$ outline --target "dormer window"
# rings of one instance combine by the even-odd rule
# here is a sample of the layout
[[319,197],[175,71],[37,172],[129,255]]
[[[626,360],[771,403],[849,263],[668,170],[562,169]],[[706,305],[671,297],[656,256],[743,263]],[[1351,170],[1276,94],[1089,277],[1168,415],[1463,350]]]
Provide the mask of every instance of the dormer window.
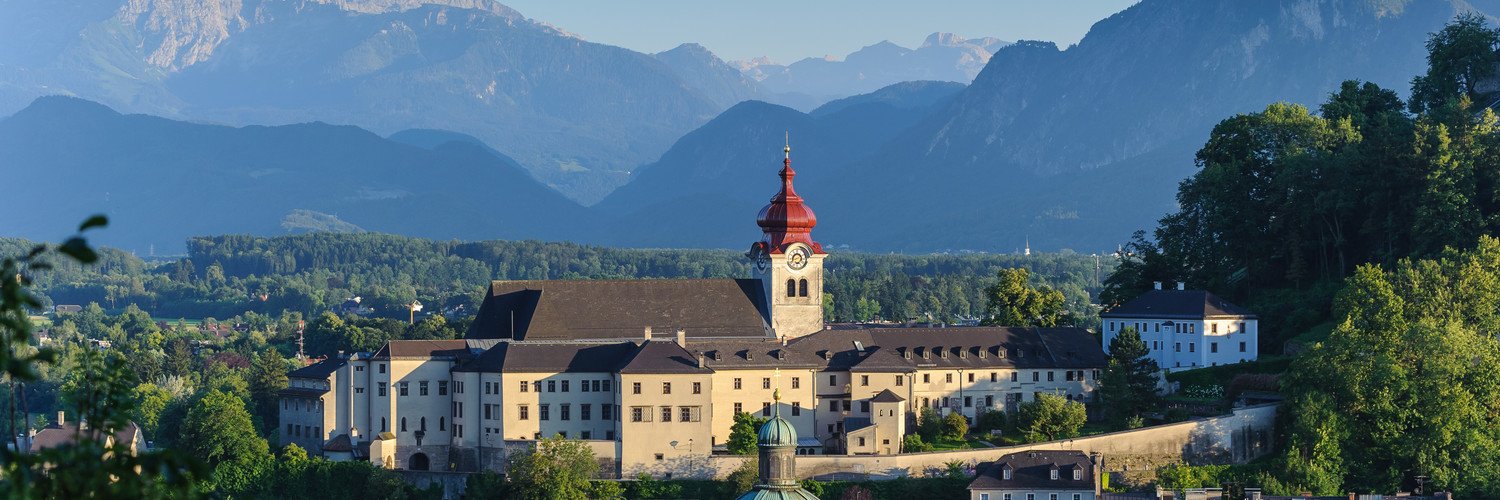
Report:
[[1002,465],[1001,469],[1002,475],[1002,480],[1011,480],[1013,477],[1013,470],[1008,463]]
[[1076,481],[1080,481],[1082,479],[1081,474],[1081,469],[1075,467],[1072,472],[1072,480]]
[[1059,470],[1055,467],[1050,470],[1050,479],[1053,480],[1058,480],[1059,478]]

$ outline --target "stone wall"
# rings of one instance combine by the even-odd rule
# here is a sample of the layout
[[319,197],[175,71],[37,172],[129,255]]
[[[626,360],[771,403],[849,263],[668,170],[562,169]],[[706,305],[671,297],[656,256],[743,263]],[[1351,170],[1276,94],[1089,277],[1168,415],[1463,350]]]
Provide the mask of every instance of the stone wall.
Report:
[[[1113,472],[1145,471],[1176,461],[1196,464],[1215,463],[1242,463],[1270,452],[1273,441],[1277,403],[1235,409],[1231,415],[1196,419],[1178,423],[1072,439],[1007,447],[907,454],[888,456],[862,455],[856,456],[804,455],[797,457],[797,477],[802,478],[831,475],[857,475],[877,479],[938,474],[946,470],[945,464],[954,461],[972,465],[994,460],[1006,454],[1033,449],[1065,449],[1102,454],[1105,470]],[[734,456],[712,456],[706,464],[673,472],[673,478],[691,478],[725,477],[745,459]]]

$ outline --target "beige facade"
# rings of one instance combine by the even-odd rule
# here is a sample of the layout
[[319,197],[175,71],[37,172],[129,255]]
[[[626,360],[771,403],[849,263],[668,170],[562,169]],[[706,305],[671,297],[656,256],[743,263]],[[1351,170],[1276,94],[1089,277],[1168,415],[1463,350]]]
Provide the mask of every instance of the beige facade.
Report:
[[[734,415],[739,412],[750,413],[761,418],[769,418],[772,413],[772,405],[779,405],[780,415],[794,426],[799,436],[814,436],[816,395],[813,380],[818,375],[816,370],[804,368],[773,369],[756,368],[752,369],[716,369],[712,377],[712,394],[716,403],[711,420],[711,442],[715,447],[727,443],[733,424]],[[780,403],[774,402],[774,395],[779,389],[781,397]]]
[[794,243],[785,252],[766,256],[764,265],[755,265],[755,278],[761,280],[766,298],[770,303],[770,321],[774,336],[793,338],[804,336],[823,330],[825,325],[822,305],[823,287],[823,261],[827,254],[814,253],[806,243]]
[[627,477],[640,473],[650,474],[679,469],[682,462],[708,456],[712,448],[710,427],[713,402],[711,395],[712,377],[708,373],[672,374],[620,374],[621,389],[618,399],[621,410],[619,449],[622,474]]

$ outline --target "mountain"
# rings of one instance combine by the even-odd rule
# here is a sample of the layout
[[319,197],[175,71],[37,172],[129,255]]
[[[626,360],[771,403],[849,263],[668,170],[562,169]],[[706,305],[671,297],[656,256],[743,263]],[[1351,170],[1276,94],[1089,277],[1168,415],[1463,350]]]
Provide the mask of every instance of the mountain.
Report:
[[742,72],[760,83],[776,102],[810,109],[829,100],[871,92],[898,82],[931,80],[968,83],[979,73],[994,52],[1009,43],[992,38],[965,39],[949,33],[932,33],[917,49],[910,49],[885,41],[860,49],[839,60],[829,57],[804,59],[785,66],[776,64],[765,57],[731,63]]
[[[950,82],[905,82],[868,94],[826,104],[810,113],[759,101],[742,102],[676,142],[658,161],[639,169],[632,180],[591,209],[605,223],[580,238],[609,244],[631,246],[718,247],[747,245],[758,235],[753,216],[777,190],[782,147],[789,139],[800,186],[810,179],[843,179],[848,159],[870,153],[956,95],[964,85]],[[819,194],[800,189],[817,211]]]
[[190,123],[140,115],[124,115],[98,104],[74,98],[45,97],[0,123],[0,176],[25,180],[26,187],[9,193],[7,202],[16,207],[31,207],[24,216],[0,218],[0,234],[59,237],[89,214],[106,213],[112,225],[98,235],[102,244],[138,251],[178,251],[189,236],[232,233],[279,234],[287,232],[368,230],[440,238],[485,239],[568,238],[562,229],[585,217],[585,209],[531,178],[521,166],[472,144],[454,140],[426,148],[396,142],[355,127],[314,123],[293,125],[232,127]]
[[589,42],[488,0],[186,0],[53,2],[42,0],[0,1],[0,44],[11,49],[0,52],[0,116],[11,113],[43,94],[77,95],[128,112],[237,125],[322,121],[355,125],[383,134],[411,128],[445,129],[469,134],[517,158],[534,176],[579,201],[594,202],[628,179],[628,170],[655,159],[677,138],[758,90],[756,82],[740,76],[706,50],[676,50],[654,56]]

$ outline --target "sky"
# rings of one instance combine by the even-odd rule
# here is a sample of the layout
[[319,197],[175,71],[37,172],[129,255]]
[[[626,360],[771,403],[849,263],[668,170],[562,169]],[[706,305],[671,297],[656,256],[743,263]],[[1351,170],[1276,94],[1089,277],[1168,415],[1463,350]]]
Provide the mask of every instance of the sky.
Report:
[[529,18],[545,22],[589,40],[648,53],[664,51],[686,42],[698,42],[726,61],[766,56],[784,65],[806,57],[833,55],[837,58],[885,39],[915,49],[932,32],[952,32],[966,38],[994,37],[1010,41],[1021,39],[1054,41],[1062,48],[1079,41],[1093,23],[1134,4],[1137,0],[953,0],[949,1],[837,0],[633,0],[500,0]]

